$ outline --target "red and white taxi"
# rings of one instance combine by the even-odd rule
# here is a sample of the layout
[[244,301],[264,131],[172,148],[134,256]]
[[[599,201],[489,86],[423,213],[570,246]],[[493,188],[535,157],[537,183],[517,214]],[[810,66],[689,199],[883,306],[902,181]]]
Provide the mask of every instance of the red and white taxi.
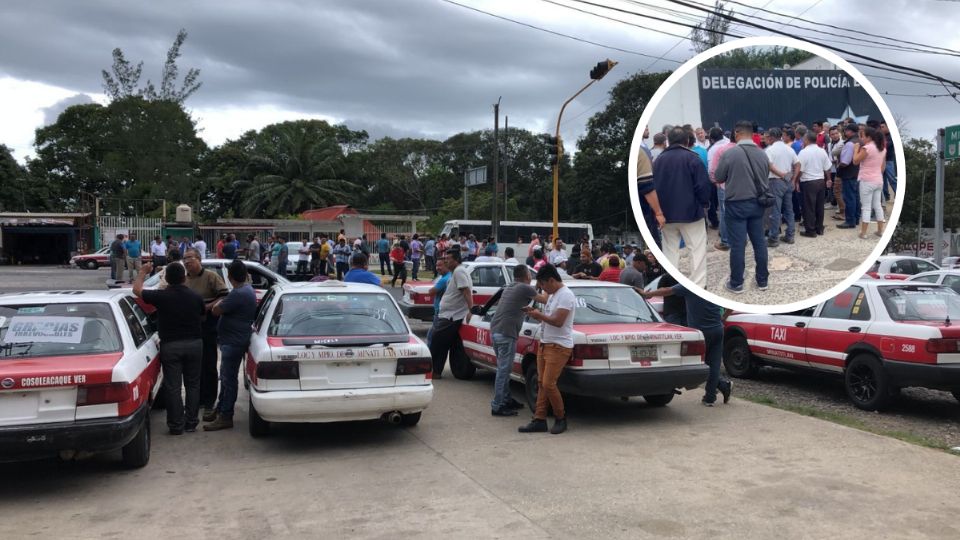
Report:
[[[108,245],[92,253],[80,254],[71,257],[69,264],[82,269],[89,269],[94,270],[103,267],[109,267],[111,263],[110,248]],[[147,252],[142,253],[141,262],[145,263],[153,260],[151,255],[147,249]]]
[[915,257],[890,255],[879,257],[866,273],[867,276],[878,279],[903,280],[912,275],[924,272],[935,271],[941,269],[937,265],[924,259]]
[[330,280],[325,282],[298,282],[275,286],[259,306],[245,368],[245,377],[249,390],[249,427],[252,437],[268,434],[270,422],[331,422],[380,419],[408,426],[416,425],[432,399],[432,363],[427,346],[414,335],[391,295],[381,287]]
[[[276,284],[291,283],[288,279],[280,275],[261,264],[254,261],[242,260],[248,271],[250,282],[255,292],[258,303],[262,300],[266,293]],[[223,280],[229,291],[232,287],[227,275],[227,268],[232,261],[228,259],[204,259],[201,263],[204,269],[216,272]],[[160,286],[160,274],[158,273],[144,280],[144,289],[151,290]],[[133,284],[127,283],[112,286],[108,283],[108,288],[131,288]]]
[[947,286],[917,282],[874,280],[860,280],[839,295],[817,306],[798,312],[780,315],[732,314],[725,320],[724,366],[730,375],[736,377],[752,377],[762,365],[805,368],[842,374],[848,396],[857,407],[868,410],[880,410],[900,388],[915,386],[951,391],[960,400],[960,324],[960,296]]
[[68,458],[94,452],[121,450],[124,464],[130,467],[144,467],[150,458],[149,409],[159,389],[160,370],[158,340],[154,323],[138,305],[129,291],[52,291],[0,295],[0,462],[59,456]]
[[[574,314],[574,351],[558,382],[560,389],[565,393],[588,396],[615,397],[643,396],[650,405],[663,406],[672,400],[677,388],[693,389],[707,381],[708,368],[703,362],[705,348],[702,333],[697,330],[665,323],[633,288],[623,285],[596,281],[563,281],[576,296],[578,304]],[[451,371],[459,379],[471,379],[476,368],[496,370],[496,356],[493,348],[490,325],[497,306],[492,300],[460,328],[463,348],[455,347],[450,359]],[[540,324],[528,318],[523,324],[515,355],[511,378],[524,384],[528,403],[532,408],[536,402],[537,386],[536,354],[539,344]]]
[[[474,305],[483,305],[502,287],[513,281],[513,270],[517,263],[495,262],[464,262],[460,264],[468,271],[472,281],[472,292]],[[400,307],[404,314],[412,318],[429,321],[434,317],[434,298],[429,291],[434,286],[434,281],[410,281],[403,285],[404,293],[399,302]]]

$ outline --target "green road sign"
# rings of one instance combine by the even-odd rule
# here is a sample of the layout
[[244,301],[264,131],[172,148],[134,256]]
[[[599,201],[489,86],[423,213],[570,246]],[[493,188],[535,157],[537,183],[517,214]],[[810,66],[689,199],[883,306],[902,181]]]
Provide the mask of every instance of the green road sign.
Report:
[[944,148],[944,160],[960,159],[960,125],[945,127]]

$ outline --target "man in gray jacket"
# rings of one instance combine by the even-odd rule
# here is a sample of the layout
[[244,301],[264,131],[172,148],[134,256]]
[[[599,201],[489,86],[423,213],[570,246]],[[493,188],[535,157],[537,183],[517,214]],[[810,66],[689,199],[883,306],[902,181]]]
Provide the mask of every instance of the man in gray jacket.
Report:
[[523,321],[526,315],[522,308],[528,305],[537,295],[536,290],[529,284],[530,278],[527,266],[520,264],[513,268],[514,281],[499,292],[500,297],[490,328],[493,345],[497,358],[497,366],[494,397],[491,403],[491,414],[495,416],[517,416],[517,410],[523,406],[511,396],[509,391],[510,375],[516,354],[516,344]]

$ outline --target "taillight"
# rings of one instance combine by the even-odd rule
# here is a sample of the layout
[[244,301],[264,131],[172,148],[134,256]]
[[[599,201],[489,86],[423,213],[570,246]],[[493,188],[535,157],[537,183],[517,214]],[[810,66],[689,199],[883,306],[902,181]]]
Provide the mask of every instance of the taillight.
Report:
[[119,403],[128,400],[130,396],[128,383],[112,383],[105,384],[82,386],[78,387],[76,406],[82,406],[113,403]]
[[705,341],[683,341],[681,344],[681,349],[680,356],[699,356],[703,361],[705,354]]
[[938,338],[936,339],[931,339],[926,342],[926,348],[927,352],[936,354],[939,353],[953,353],[960,352],[960,339],[952,338]]
[[295,361],[271,361],[267,362],[261,362],[256,365],[256,379],[299,379],[299,364]]
[[413,375],[428,374],[428,379],[432,373],[433,367],[431,358],[402,358],[397,360],[397,365],[395,374],[398,376],[405,375]]
[[575,345],[573,349],[572,356],[566,365],[577,367],[583,367],[583,360],[604,359],[608,359],[608,347],[605,345]]

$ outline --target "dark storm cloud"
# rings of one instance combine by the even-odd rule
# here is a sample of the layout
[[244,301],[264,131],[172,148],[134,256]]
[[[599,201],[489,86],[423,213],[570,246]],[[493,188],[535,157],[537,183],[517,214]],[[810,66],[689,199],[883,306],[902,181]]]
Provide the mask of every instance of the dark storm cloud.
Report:
[[[492,125],[492,104],[503,95],[502,113],[510,115],[511,125],[531,128],[551,125],[563,100],[585,83],[592,64],[608,56],[622,62],[613,74],[592,88],[567,110],[567,119],[598,105],[564,126],[568,140],[581,132],[588,116],[600,108],[607,91],[615,81],[650,65],[650,59],[616,52],[531,30],[435,0],[275,1],[188,2],[21,0],[5,3],[0,15],[0,73],[89,93],[102,92],[101,69],[110,68],[112,48],[121,47],[130,61],[145,60],[143,78],[157,83],[164,55],[180,27],[190,32],[179,63],[182,75],[190,66],[202,69],[203,88],[188,100],[188,106],[198,108],[271,106],[344,119],[351,128],[396,136],[427,134],[439,137]],[[464,2],[504,15],[520,4],[526,11],[515,18],[618,47],[660,55],[678,40],[535,2]],[[905,16],[863,19],[863,13],[876,13],[876,4],[860,0],[839,5],[822,4],[804,16],[926,42],[949,23],[937,14],[949,6],[906,4],[885,4],[884,13],[903,11]],[[942,116],[943,105],[960,112],[958,103],[941,100],[889,97],[890,107],[910,120],[912,128],[925,130]],[[874,51],[885,60],[905,62],[945,75],[958,72],[956,58]],[[937,93],[937,88],[876,79],[879,89],[899,93]],[[673,59],[691,56],[687,42],[669,54]],[[670,68],[677,64],[659,62],[653,69]],[[683,30],[666,25],[663,29],[684,34]],[[796,7],[787,5],[783,11],[796,12]]]
[[43,121],[44,125],[49,125],[55,122],[61,113],[67,108],[74,105],[93,103],[95,101],[87,94],[77,94],[61,100],[48,107],[42,109],[44,117]]

